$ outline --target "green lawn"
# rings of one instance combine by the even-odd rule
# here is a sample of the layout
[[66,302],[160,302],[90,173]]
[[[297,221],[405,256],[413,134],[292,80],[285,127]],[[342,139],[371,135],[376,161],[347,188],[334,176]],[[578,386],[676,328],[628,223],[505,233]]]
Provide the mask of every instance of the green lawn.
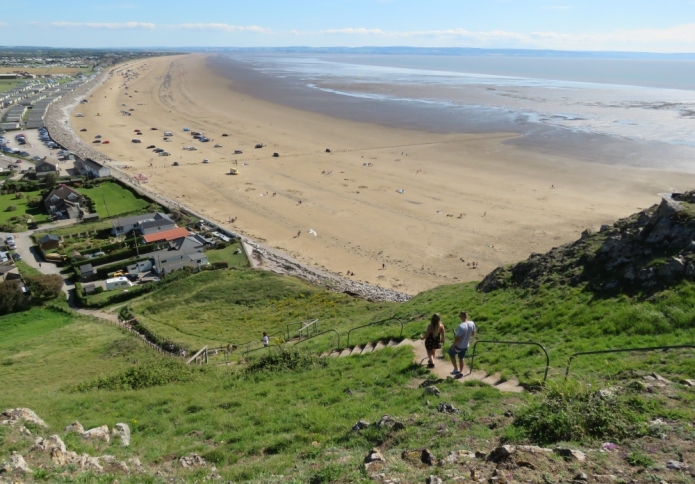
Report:
[[0,92],[4,92],[14,88],[15,87],[16,87],[24,82],[23,80],[0,80]]
[[30,266],[23,260],[20,261],[15,261],[15,265],[17,266],[19,270],[21,275],[26,276],[39,275],[42,273],[38,270]]
[[243,251],[238,254],[236,253],[240,247],[240,243],[236,241],[224,249],[216,250],[209,250],[204,253],[207,256],[210,263],[221,262],[227,262],[230,268],[234,267],[239,268],[244,268],[248,267],[248,262]]
[[[24,198],[20,199],[17,199],[15,194],[0,195],[0,224],[5,223],[9,218],[26,214],[31,216],[35,221],[39,223],[48,221],[48,215],[45,211],[43,205],[36,207],[27,207],[27,201],[35,197],[41,197],[41,191],[35,191],[31,192],[24,192]],[[16,206],[17,210],[11,211],[7,211],[7,208],[12,205]]]
[[93,200],[97,212],[101,218],[111,217],[122,214],[143,210],[151,203],[143,198],[137,197],[134,193],[115,182],[103,182],[98,187],[90,188],[80,188],[79,191],[83,194],[88,196]]

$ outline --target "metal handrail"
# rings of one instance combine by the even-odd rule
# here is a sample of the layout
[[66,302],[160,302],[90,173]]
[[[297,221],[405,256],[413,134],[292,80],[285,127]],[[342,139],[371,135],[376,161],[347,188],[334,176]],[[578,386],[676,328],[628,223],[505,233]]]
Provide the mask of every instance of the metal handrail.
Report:
[[640,352],[675,349],[695,349],[695,345],[678,345],[676,346],[670,346],[650,347],[604,350],[581,352],[576,353],[570,356],[566,368],[565,379],[567,379],[572,361],[578,356],[587,355],[626,352],[631,352],[636,351]]
[[[254,339],[241,344],[239,344],[235,345],[238,347],[242,347],[246,346],[248,351],[253,343],[261,343],[262,339],[260,340],[258,339]],[[284,331],[280,331],[275,333],[268,335],[269,338],[275,336],[279,334],[281,334],[285,337],[285,333]]]
[[290,340],[290,331],[289,327],[293,325],[303,325],[310,322],[314,321],[318,321],[318,319],[314,319],[316,320],[306,320],[298,322],[286,323],[286,339]]
[[318,318],[316,319],[307,321],[299,330],[298,333],[298,338],[300,339],[302,338],[302,334],[306,329],[306,337],[309,337],[311,333],[312,327],[315,334],[316,333],[318,332]]
[[422,314],[418,314],[410,317],[407,321],[403,321],[403,319],[395,316],[377,321],[373,321],[370,323],[364,324],[351,329],[348,333],[348,340],[346,346],[350,347],[350,335],[353,331],[377,324],[384,323],[387,321],[397,320],[401,325],[401,332],[399,338],[403,338],[403,328],[405,325],[405,323],[409,323],[417,319],[422,317]]
[[277,346],[269,345],[267,346],[263,346],[259,348],[252,349],[248,349],[242,354],[242,358],[244,358],[250,353],[257,351],[269,349],[273,348],[277,348]]
[[292,346],[295,346],[303,343],[318,336],[331,332],[335,333],[338,337],[338,343],[336,347],[336,348],[340,348],[340,333],[337,331],[333,329],[328,329],[328,330],[315,334],[303,340],[297,342]]
[[208,346],[206,345],[196,353],[189,359],[186,362],[186,364],[189,364],[194,361],[194,360],[208,349]]
[[539,343],[533,342],[506,341],[483,340],[479,340],[475,342],[472,355],[469,374],[470,375],[473,371],[474,360],[476,352],[476,348],[479,343],[501,344],[522,345],[532,345],[537,346],[541,348],[545,354],[546,358],[546,364],[544,377],[543,381],[544,383],[547,379],[550,363],[550,359],[547,351],[544,346]]

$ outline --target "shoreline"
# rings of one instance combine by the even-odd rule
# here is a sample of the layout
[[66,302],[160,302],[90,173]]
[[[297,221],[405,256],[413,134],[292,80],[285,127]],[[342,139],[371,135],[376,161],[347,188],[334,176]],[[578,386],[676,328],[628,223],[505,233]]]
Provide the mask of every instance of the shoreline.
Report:
[[[445,135],[352,122],[301,111],[254,98],[238,90],[234,82],[214,74],[206,67],[208,55],[189,55],[132,62],[134,73],[126,95],[123,77],[115,78],[95,89],[93,101],[81,108],[86,118],[70,118],[75,133],[85,126],[89,131],[78,135],[86,143],[97,131],[112,143],[99,149],[127,177],[142,173],[150,179],[146,191],[158,193],[232,232],[239,233],[297,261],[311,271],[333,274],[351,284],[363,284],[412,295],[439,285],[477,280],[497,266],[525,259],[531,252],[542,252],[577,238],[584,229],[597,227],[655,203],[657,193],[695,182],[693,175],[586,162],[507,145],[518,136],[512,133],[476,135],[449,134]],[[172,157],[157,157],[129,140],[134,127],[143,128],[143,141],[171,150]],[[181,129],[185,126],[213,136],[213,143],[199,144]],[[150,126],[174,132],[173,142],[164,144]],[[236,156],[241,176],[226,176]],[[135,107],[132,117],[119,115],[122,104]],[[268,144],[264,150],[253,150],[255,142]],[[183,145],[199,147],[194,153],[180,149]],[[358,275],[345,278],[346,269]],[[234,148],[244,151],[243,155],[233,155]]]

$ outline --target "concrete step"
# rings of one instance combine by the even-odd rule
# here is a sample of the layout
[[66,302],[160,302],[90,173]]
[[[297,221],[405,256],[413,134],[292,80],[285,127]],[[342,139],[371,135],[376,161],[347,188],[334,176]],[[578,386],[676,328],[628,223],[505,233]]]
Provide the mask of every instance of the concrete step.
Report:
[[403,339],[398,345],[399,346],[414,346],[415,342],[413,340],[409,339],[405,338],[407,339]]
[[388,343],[387,347],[394,347],[398,346],[399,342],[397,340],[391,339]]
[[328,355],[331,357],[337,357],[339,356],[341,352],[338,350],[334,350]]
[[364,346],[356,345],[352,350],[350,354],[350,356],[357,355],[361,354]]
[[368,343],[363,349],[361,353],[362,354],[367,354],[373,352],[374,350],[375,345],[372,343]]
[[330,352],[326,351],[320,354],[321,359],[322,358],[329,356]]
[[524,388],[520,386],[518,381],[514,379],[494,385],[495,387],[501,391],[511,392],[516,393],[522,393],[524,390]]
[[462,381],[477,380],[482,381],[488,376],[486,372],[481,370],[477,371],[473,371],[470,375],[468,369],[464,368],[463,376],[458,380]]
[[487,377],[481,380],[484,383],[491,385],[495,385],[500,381],[501,375],[499,372],[487,376]]
[[378,351],[383,349],[387,346],[382,342],[380,341],[374,346],[373,351]]
[[349,356],[352,350],[351,348],[345,348],[340,352],[339,357],[344,357]]

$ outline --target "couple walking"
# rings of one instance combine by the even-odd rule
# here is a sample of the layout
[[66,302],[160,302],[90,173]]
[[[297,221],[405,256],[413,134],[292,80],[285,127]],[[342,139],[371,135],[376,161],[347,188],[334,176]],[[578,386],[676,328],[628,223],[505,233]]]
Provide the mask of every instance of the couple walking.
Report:
[[[476,327],[473,321],[468,321],[468,312],[462,311],[459,314],[461,321],[455,332],[455,338],[453,343],[447,352],[453,365],[454,369],[450,375],[457,376],[462,375],[464,364],[464,358],[468,349],[472,337],[476,332]],[[429,361],[428,368],[434,368],[435,365],[434,360],[436,350],[442,348],[445,341],[446,331],[439,314],[435,313],[432,317],[430,323],[427,328],[424,338]]]

